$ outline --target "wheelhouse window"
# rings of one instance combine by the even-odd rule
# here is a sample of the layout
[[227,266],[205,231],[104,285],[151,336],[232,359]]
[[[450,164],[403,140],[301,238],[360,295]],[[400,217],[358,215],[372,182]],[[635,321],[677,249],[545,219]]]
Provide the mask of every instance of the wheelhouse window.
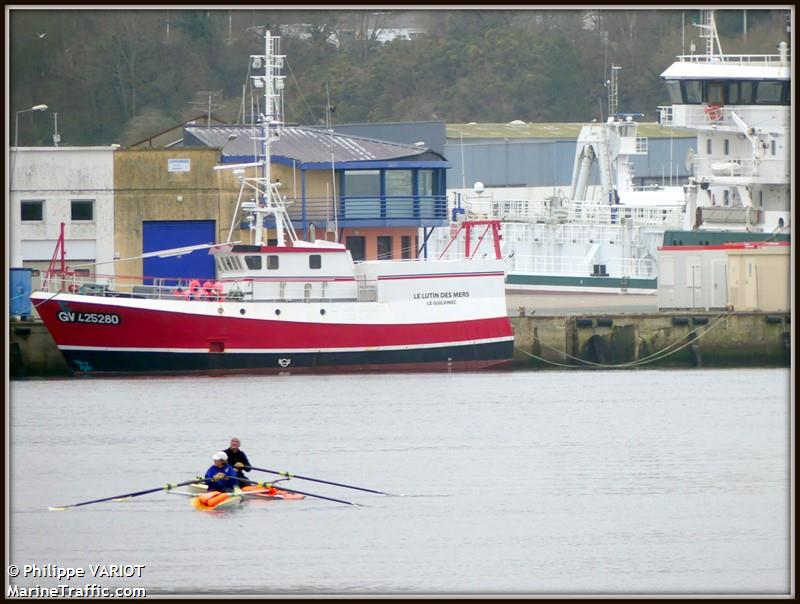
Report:
[[667,90],[669,95],[669,99],[671,104],[682,104],[682,97],[680,83],[678,80],[667,80],[666,83]]
[[754,82],[748,81],[732,81],[727,83],[727,103],[739,105],[748,105],[753,104],[754,90]]
[[702,104],[702,87],[700,81],[692,80],[687,80],[682,82],[683,96],[684,103],[689,104]]
[[322,264],[321,260],[322,256],[318,254],[314,254],[309,256],[309,269],[321,269],[321,264]]
[[724,95],[725,87],[723,82],[710,81],[705,83],[705,102],[712,104],[724,104]]
[[71,200],[71,221],[92,221],[94,218],[93,212],[94,206],[94,200]]
[[277,270],[279,267],[279,255],[267,255],[267,270]]
[[43,220],[43,212],[44,200],[23,200],[21,203],[21,221],[40,222]]
[[255,270],[262,270],[262,256],[258,255],[249,255],[245,257],[245,262],[248,269]]
[[772,105],[781,103],[783,98],[783,83],[776,81],[762,81],[758,83],[756,91],[756,104],[765,104]]

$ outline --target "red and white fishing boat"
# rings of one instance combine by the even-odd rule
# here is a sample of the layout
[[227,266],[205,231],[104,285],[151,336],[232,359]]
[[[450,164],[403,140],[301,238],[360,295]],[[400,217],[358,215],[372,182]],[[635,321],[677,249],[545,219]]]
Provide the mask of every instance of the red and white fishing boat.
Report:
[[[61,269],[55,270],[55,256],[41,290],[31,294],[32,302],[75,373],[120,374],[349,371],[462,370],[481,369],[510,363],[514,339],[507,313],[504,288],[505,266],[500,254],[498,221],[460,224],[468,233],[483,228],[481,239],[492,231],[495,258],[474,258],[467,241],[463,259],[355,262],[343,244],[323,240],[301,241],[295,233],[275,184],[270,181],[270,145],[280,133],[279,104],[275,86],[279,64],[275,38],[265,33],[265,107],[272,108],[261,119],[263,156],[251,165],[261,168],[261,176],[243,179],[257,192],[256,201],[239,204],[251,217],[251,245],[228,242],[205,247],[215,258],[217,277],[213,284],[187,283],[181,286],[122,289],[111,284],[81,283],[63,262],[63,235]],[[278,245],[265,245],[264,218],[274,220]],[[188,250],[166,250],[158,255],[177,254]],[[217,168],[241,168],[241,163]]]

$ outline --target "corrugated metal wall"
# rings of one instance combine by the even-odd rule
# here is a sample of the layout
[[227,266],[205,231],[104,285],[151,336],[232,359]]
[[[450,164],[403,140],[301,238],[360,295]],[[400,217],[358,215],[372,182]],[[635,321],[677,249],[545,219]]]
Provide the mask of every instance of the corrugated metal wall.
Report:
[[[486,186],[568,186],[571,181],[577,142],[573,140],[541,139],[470,139],[463,142],[463,149],[460,140],[448,139],[443,153],[452,166],[448,173],[448,183],[450,187],[470,187],[478,180]],[[685,165],[688,148],[696,148],[696,138],[672,138],[671,162],[670,160],[670,138],[648,138],[649,151],[648,155],[631,157],[638,185],[640,177],[647,182],[653,181],[668,184],[671,170],[676,184],[684,183],[690,174]],[[599,184],[599,176],[595,167],[590,184]],[[465,168],[462,173],[462,154]]]

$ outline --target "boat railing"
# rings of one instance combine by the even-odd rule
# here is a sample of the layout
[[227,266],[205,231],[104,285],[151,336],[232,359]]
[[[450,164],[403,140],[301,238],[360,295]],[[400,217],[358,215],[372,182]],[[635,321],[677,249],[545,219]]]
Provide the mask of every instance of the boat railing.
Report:
[[709,63],[719,65],[771,66],[778,66],[786,64],[779,54],[758,54],[736,55],[730,54],[716,55],[695,54],[691,55],[677,55],[678,62],[695,63]]
[[657,227],[680,228],[683,223],[683,210],[681,206],[647,206],[611,205],[586,202],[570,202],[567,207],[569,222],[614,225],[627,223],[632,226],[648,226]]
[[760,175],[760,166],[763,160],[758,160],[739,158],[734,159],[723,157],[719,158],[709,157],[699,157],[695,156],[692,161],[693,165],[693,172],[698,176],[708,175],[711,176],[729,176],[756,177]]
[[655,278],[657,274],[655,261],[647,259],[617,258],[602,262],[596,260],[588,261],[585,256],[560,256],[526,255],[515,254],[506,259],[506,268],[509,273],[519,273],[558,276],[589,277],[615,277],[640,278],[644,279]]

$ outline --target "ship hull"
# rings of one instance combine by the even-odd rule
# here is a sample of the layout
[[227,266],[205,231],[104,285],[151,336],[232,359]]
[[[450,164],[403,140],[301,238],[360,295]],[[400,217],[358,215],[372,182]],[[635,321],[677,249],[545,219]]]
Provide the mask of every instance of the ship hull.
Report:
[[437,321],[432,310],[415,315],[406,308],[393,308],[391,304],[346,302],[326,304],[281,303],[233,303],[162,301],[61,294],[54,296],[37,292],[31,298],[71,369],[77,374],[139,375],[196,373],[211,374],[238,373],[315,373],[385,371],[456,371],[508,366],[513,352],[513,334],[508,316],[476,317],[468,311],[462,320]]

